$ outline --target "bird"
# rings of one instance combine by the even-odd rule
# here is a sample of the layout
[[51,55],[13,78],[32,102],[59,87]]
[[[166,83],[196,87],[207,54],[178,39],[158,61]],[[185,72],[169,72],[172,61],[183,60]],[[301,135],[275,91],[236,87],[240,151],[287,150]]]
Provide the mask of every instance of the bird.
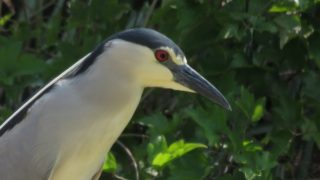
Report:
[[230,104],[220,91],[212,84],[187,64],[187,60],[184,53],[179,46],[166,36],[155,30],[148,28],[132,28],[114,34],[95,47],[92,51],[79,60],[51,81],[36,93],[11,115],[0,127],[0,174],[1,180],[41,180],[45,179],[52,180],[83,180],[98,179],[107,153],[115,142],[131,119],[139,103],[144,89],[148,87],[169,89],[188,92],[197,93],[206,97],[224,109],[231,110]]

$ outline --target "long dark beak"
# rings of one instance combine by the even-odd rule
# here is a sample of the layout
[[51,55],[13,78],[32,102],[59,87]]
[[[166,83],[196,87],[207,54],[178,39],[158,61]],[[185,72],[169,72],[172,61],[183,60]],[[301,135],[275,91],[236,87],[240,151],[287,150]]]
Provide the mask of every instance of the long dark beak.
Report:
[[217,104],[226,109],[231,111],[232,109],[229,103],[219,90],[197,72],[189,66],[187,65],[181,65],[175,69],[174,74],[175,81],[202,95],[208,98]]

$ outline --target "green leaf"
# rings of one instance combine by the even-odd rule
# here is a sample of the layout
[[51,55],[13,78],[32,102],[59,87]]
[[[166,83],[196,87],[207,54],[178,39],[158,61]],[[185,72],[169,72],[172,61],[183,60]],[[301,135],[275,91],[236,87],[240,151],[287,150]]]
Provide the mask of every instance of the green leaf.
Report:
[[251,16],[249,19],[250,22],[255,30],[259,32],[264,32],[264,31],[272,33],[276,33],[277,31],[277,30],[276,26],[272,23],[266,20],[266,18],[259,16]]
[[284,1],[280,1],[275,3],[269,8],[268,12],[269,11],[271,13],[281,13],[294,11],[296,8],[297,7],[294,2]]
[[260,173],[255,171],[252,169],[248,167],[245,167],[238,169],[243,172],[245,174],[246,180],[253,180],[257,177],[260,177],[261,175]]
[[311,58],[315,61],[319,68],[320,66],[320,48],[319,50],[320,44],[320,33],[318,32],[313,33],[308,39],[309,43],[309,54]]
[[242,86],[240,92],[241,93],[240,98],[236,101],[236,105],[240,108],[245,116],[249,119],[251,119],[251,114],[252,110],[254,107],[254,96],[246,89]]
[[314,72],[307,72],[304,77],[304,85],[302,89],[302,93],[304,96],[312,99],[319,103],[320,103],[320,90],[319,92],[320,83],[319,78],[320,80],[320,75]]
[[254,152],[244,153],[236,156],[239,156],[234,158],[238,161],[241,159],[242,167],[238,169],[245,174],[246,179],[254,180],[255,179],[263,179],[267,180],[270,179],[270,170],[276,166],[277,164],[277,159],[276,159],[272,156],[270,152],[262,151],[263,152],[259,151],[258,152]]
[[149,130],[152,135],[165,134],[170,130],[170,125],[171,125],[168,121],[166,117],[161,113],[160,112],[156,112],[149,116],[145,116],[138,120],[142,123],[145,124],[151,128]]
[[237,24],[228,24],[223,27],[218,36],[219,38],[224,39],[229,39],[234,38],[240,41],[244,36],[245,35],[242,29],[239,28]]
[[234,54],[232,59],[233,59],[231,63],[230,67],[235,68],[249,67],[250,65],[247,61],[244,55],[240,53],[235,53],[237,54]]
[[319,149],[320,147],[320,133],[319,128],[318,128],[316,123],[314,123],[316,122],[309,119],[306,119],[303,124],[301,129],[302,129],[304,135],[304,139],[308,140],[313,139],[316,143],[318,147]]
[[254,96],[248,90],[243,87],[242,86],[240,91],[241,95],[240,98],[236,101],[236,105],[240,108],[244,115],[253,122],[257,122],[258,121],[262,118],[264,114],[265,104],[265,98],[260,98],[256,100]]
[[12,15],[13,14],[7,14],[1,17],[0,18],[0,26],[3,26],[11,19]]
[[279,16],[274,19],[274,23],[279,27],[280,48],[283,48],[286,43],[291,39],[297,35],[301,30],[301,24],[300,17],[296,15],[281,15],[283,16]]
[[271,136],[265,139],[269,139],[270,138],[272,146],[272,149],[268,152],[271,152],[273,156],[277,157],[281,155],[284,155],[289,150],[292,141],[289,139],[293,138],[291,136],[291,132],[283,130],[279,131],[275,131],[270,135]]
[[211,165],[210,159],[207,153],[207,151],[193,151],[183,156],[183,158],[180,158],[172,162],[168,167],[169,170],[170,168],[170,177],[165,179],[172,180],[195,180],[206,179],[210,173],[213,169]]
[[15,40],[10,41],[10,40],[4,38],[0,38],[0,72],[11,72],[15,70],[17,63],[18,58],[20,54],[22,47],[22,42],[18,41],[13,41]]
[[19,60],[17,64],[16,69],[14,73],[15,76],[30,75],[40,73],[45,71],[46,69],[46,63],[42,61],[42,60],[31,54],[22,54],[19,58]]
[[236,172],[233,174],[226,174],[222,176],[220,176],[214,179],[217,180],[245,180],[245,178],[241,172]]
[[204,109],[199,107],[194,109],[189,108],[184,111],[185,113],[186,114],[190,116],[192,120],[200,126],[204,132],[210,146],[212,146],[218,143],[219,141],[219,135],[228,131],[225,112],[219,107],[215,107],[217,106],[211,104],[207,110]]
[[265,98],[260,98],[262,99],[258,99],[257,101],[251,117],[251,119],[253,122],[257,122],[258,121],[264,116],[265,104]]
[[103,167],[103,171],[106,172],[115,172],[117,168],[117,162],[114,156],[110,151],[107,155],[107,157],[104,163]]
[[255,143],[253,143],[253,141],[248,140],[244,140],[242,143],[243,148],[247,151],[252,152],[258,151],[262,151],[262,147],[259,145]]
[[161,168],[165,166],[168,163],[179,157],[180,157],[189,152],[195,149],[200,148],[207,148],[207,146],[203,144],[197,143],[185,143],[182,139],[171,144],[166,150],[161,152],[156,155],[152,162],[152,165],[156,167]]
[[160,136],[157,136],[153,139],[151,141],[147,146],[148,157],[148,161],[151,163],[158,153],[168,150],[166,149],[168,148],[166,138],[162,135],[158,135]]
[[274,115],[277,115],[279,119],[278,118],[277,127],[278,128],[282,127],[292,129],[300,126],[302,122],[301,119],[301,104],[300,104],[295,100],[289,97],[286,97],[284,96],[279,99],[279,105],[274,107],[273,111]]

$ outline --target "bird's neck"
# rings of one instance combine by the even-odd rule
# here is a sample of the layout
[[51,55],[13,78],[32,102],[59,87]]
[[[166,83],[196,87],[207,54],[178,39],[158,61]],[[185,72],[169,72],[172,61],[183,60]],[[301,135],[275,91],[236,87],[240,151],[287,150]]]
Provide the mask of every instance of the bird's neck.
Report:
[[78,82],[78,87],[75,89],[80,89],[85,103],[94,108],[95,114],[95,118],[91,118],[89,127],[93,128],[96,133],[97,138],[101,138],[101,140],[109,143],[107,144],[113,145],[110,142],[115,142],[132,117],[139,103],[143,90],[143,86],[137,82],[133,76],[122,68],[124,66],[115,66],[112,63],[112,59],[103,59],[102,57],[101,61],[95,63],[86,76],[79,77]]
[[[58,179],[66,174],[70,174],[71,179],[77,179],[76,176],[86,177],[95,173],[99,168],[104,159],[106,154],[120,135],[132,117],[139,103],[143,89],[144,88],[127,76],[118,73],[117,69],[109,69],[105,71],[99,70],[99,65],[92,67],[92,74],[81,76],[71,82],[71,93],[82,98],[69,106],[71,110],[70,114],[79,114],[68,119],[68,123],[71,128],[64,128],[68,132],[69,136],[65,137],[60,152],[62,152],[61,157],[64,161],[57,164],[57,168],[53,172],[52,179]],[[80,176],[79,172],[87,173]],[[68,125],[64,121],[64,127]],[[80,162],[76,165],[72,162]],[[74,123],[77,126],[73,127]],[[80,111],[77,107],[81,108]],[[113,76],[119,77],[114,78]]]

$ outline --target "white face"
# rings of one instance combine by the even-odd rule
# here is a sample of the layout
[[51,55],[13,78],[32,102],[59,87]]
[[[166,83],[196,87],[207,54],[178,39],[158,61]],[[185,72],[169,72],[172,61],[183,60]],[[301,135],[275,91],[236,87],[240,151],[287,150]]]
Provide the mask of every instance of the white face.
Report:
[[131,76],[135,76],[135,77],[143,87],[159,87],[172,89],[177,90],[193,92],[192,90],[174,81],[173,74],[170,69],[165,66],[165,61],[171,61],[177,65],[187,65],[186,57],[176,56],[173,50],[167,47],[160,47],[154,51],[147,47],[139,45],[129,42],[122,40],[117,39],[110,41],[112,50],[110,52],[118,57],[119,61],[114,63],[119,65],[118,68],[120,68],[125,72],[129,72]]
[[132,82],[142,87],[159,87],[191,92],[196,92],[210,99],[221,106],[227,109],[231,109],[230,105],[218,89],[198,73],[189,66],[187,64],[185,57],[177,56],[171,48],[165,47],[160,47],[156,49],[151,49],[145,46],[140,45],[123,40],[118,39],[114,39],[105,44],[106,48],[103,54],[107,55],[108,59],[106,59],[108,70],[115,72],[120,80],[122,76],[127,82]]

